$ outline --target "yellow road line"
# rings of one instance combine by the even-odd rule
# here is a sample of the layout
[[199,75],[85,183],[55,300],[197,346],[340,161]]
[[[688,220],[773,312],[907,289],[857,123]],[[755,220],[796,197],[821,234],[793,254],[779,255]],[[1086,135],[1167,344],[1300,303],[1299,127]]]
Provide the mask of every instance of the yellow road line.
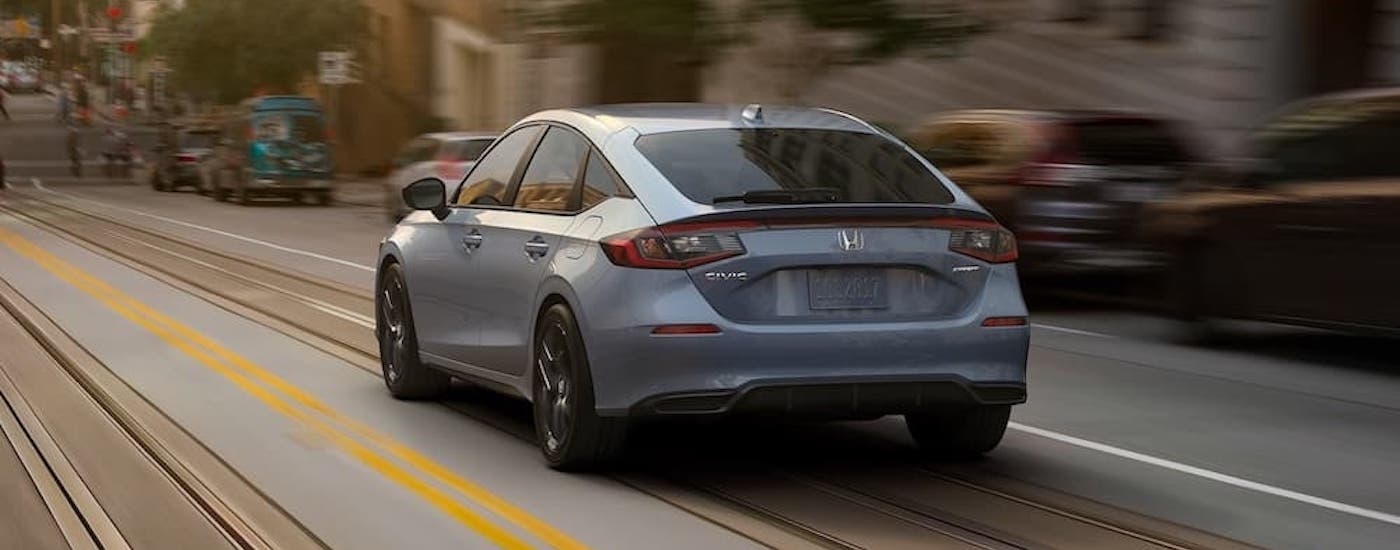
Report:
[[509,548],[525,547],[524,543],[474,513],[379,455],[321,421],[306,414],[250,380],[250,376],[279,391],[305,407],[322,414],[372,442],[402,461],[459,492],[483,507],[515,524],[553,547],[572,550],[585,548],[582,544],[476,484],[465,479],[408,447],[349,418],[307,393],[203,335],[181,324],[63,261],[16,234],[0,229],[0,241],[106,305],[222,375],[278,412],[309,425],[368,466],[420,496],[501,546]]

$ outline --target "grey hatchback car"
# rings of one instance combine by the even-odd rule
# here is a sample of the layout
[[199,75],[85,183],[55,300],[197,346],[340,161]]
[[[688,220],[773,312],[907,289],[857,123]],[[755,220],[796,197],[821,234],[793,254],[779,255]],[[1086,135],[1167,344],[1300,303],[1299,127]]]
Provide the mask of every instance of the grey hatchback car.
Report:
[[386,385],[397,399],[431,398],[459,378],[531,400],[541,452],[554,469],[578,469],[603,464],[618,455],[631,425],[640,418],[710,415],[749,415],[844,420],[902,414],[919,448],[941,456],[974,456],[995,448],[1004,433],[1011,406],[1025,401],[1029,327],[1014,262],[1018,254],[1013,236],[925,160],[895,138],[854,117],[831,110],[751,105],[637,104],[546,111],[527,117],[504,133],[453,190],[432,177],[413,183],[402,194],[413,210],[381,244],[376,283],[376,329]]

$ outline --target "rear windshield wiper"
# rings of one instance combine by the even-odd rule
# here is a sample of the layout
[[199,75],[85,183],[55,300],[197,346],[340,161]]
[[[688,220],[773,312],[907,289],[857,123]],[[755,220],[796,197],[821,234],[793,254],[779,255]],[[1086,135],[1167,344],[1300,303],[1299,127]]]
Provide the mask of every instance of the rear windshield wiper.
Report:
[[749,204],[790,204],[842,202],[842,194],[840,189],[825,187],[817,188],[785,189],[748,191],[741,195],[723,196],[717,196],[712,199],[712,204],[718,204],[728,202],[741,202]]

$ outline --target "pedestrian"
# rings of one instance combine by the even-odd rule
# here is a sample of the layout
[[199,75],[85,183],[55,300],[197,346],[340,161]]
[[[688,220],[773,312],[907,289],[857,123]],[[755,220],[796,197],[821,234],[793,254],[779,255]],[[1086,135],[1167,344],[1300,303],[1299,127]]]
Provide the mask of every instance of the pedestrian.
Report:
[[8,99],[9,94],[7,89],[0,87],[0,113],[2,113],[7,121],[11,121],[12,119],[6,107],[6,103]]
[[68,92],[66,86],[61,86],[57,89],[59,113],[59,122],[66,126],[70,119],[71,104]]
[[73,124],[67,125],[66,147],[70,162],[70,166],[73,177],[78,178],[82,178],[82,167],[81,156],[79,146],[79,135],[77,127]]
[[88,124],[90,120],[90,93],[85,82],[80,79],[75,83],[76,91],[75,89],[76,100],[79,111],[79,116],[84,124]]

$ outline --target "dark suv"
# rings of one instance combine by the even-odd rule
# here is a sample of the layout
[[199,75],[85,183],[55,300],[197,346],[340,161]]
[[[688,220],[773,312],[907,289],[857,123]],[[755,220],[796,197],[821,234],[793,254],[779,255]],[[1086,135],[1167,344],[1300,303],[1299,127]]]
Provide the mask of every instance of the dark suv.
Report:
[[1020,244],[1022,274],[1115,273],[1153,269],[1162,266],[1164,257],[1140,241],[1138,219],[1144,206],[1172,195],[1195,160],[1186,139],[1174,122],[1141,113],[1117,111],[1058,111],[980,110],[950,112],[933,118],[913,131],[909,142],[1013,231]]
[[1169,301],[1186,319],[1201,320],[1220,317],[1254,319],[1400,336],[1400,208],[1400,153],[1395,146],[1400,134],[1400,87],[1324,96],[1291,106],[1247,137],[1248,158],[1233,160],[1193,180],[1179,198],[1153,208],[1145,226],[1178,258]]

